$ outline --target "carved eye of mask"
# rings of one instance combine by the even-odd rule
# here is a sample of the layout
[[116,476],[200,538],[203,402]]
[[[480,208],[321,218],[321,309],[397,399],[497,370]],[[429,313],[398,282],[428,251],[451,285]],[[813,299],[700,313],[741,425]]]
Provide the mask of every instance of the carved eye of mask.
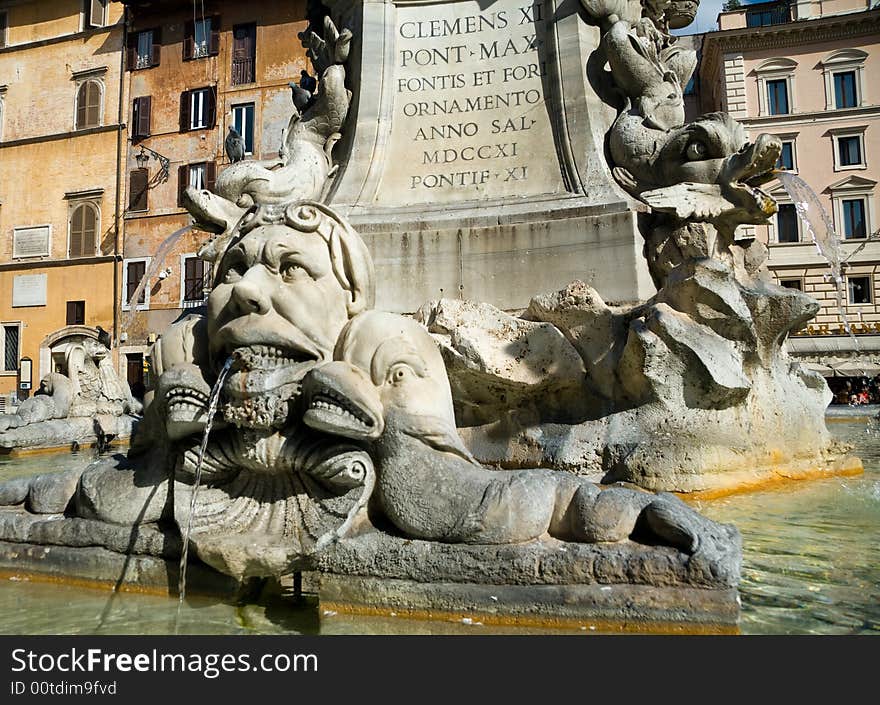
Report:
[[685,155],[690,160],[703,160],[707,155],[707,148],[702,142],[692,141],[687,145]]
[[279,271],[284,282],[291,282],[306,272],[293,261],[286,261],[281,264]]
[[414,370],[408,364],[400,362],[395,364],[390,368],[386,379],[391,383],[395,385],[402,383],[406,379],[415,375]]

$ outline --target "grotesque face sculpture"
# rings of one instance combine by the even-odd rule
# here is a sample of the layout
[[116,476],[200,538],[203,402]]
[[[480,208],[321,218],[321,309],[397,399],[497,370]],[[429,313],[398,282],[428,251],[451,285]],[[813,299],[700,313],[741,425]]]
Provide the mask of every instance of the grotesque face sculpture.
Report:
[[224,385],[225,415],[229,422],[256,428],[281,427],[289,415],[289,401],[298,396],[300,379],[319,361],[331,360],[337,337],[350,318],[372,303],[372,270],[365,247],[355,233],[317,207],[299,204],[280,210],[256,211],[229,243],[216,270],[215,283],[207,302],[209,351],[213,366],[217,370],[231,354],[239,361]]

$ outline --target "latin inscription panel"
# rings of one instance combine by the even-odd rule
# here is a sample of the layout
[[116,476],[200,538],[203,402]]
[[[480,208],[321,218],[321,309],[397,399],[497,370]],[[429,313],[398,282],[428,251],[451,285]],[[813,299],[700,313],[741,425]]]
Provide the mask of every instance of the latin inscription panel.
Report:
[[33,274],[31,275],[17,275],[13,277],[12,307],[46,306],[47,302],[47,274]]
[[482,9],[476,0],[434,4],[398,5],[393,84],[393,114],[378,202],[389,205],[462,202],[490,198],[534,196],[564,192],[548,111],[545,104],[546,64],[545,8],[542,3],[525,0],[498,0]]

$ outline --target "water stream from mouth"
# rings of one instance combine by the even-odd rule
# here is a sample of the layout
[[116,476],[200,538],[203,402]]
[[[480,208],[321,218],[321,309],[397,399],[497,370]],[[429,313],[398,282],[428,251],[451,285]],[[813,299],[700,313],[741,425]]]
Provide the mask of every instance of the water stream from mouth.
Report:
[[148,267],[127,303],[128,311],[122,328],[123,332],[130,330],[133,318],[137,311],[137,303],[149,282],[163,264],[168,253],[182,235],[192,230],[192,225],[187,225],[170,234],[160,245],[151,259]]
[[177,614],[175,621],[175,634],[178,633],[181,609],[184,603],[186,590],[186,571],[188,556],[189,541],[195,509],[197,493],[199,488],[203,461],[218,404],[222,386],[234,362],[235,358],[231,355],[224,364],[213,387],[209,401],[207,413],[207,420],[195,468],[188,515],[185,529],[182,536],[182,544],[180,561],[178,590],[179,596]]
[[832,220],[813,189],[800,177],[785,171],[779,171],[775,175],[791,199],[807,233],[816,247],[819,254],[829,263],[830,271],[829,276],[834,285],[837,310],[844,329],[853,342],[856,357],[862,351],[859,342],[852,329],[848,319],[845,305],[846,287],[843,276],[843,271],[846,261],[841,258],[840,238],[834,228]]

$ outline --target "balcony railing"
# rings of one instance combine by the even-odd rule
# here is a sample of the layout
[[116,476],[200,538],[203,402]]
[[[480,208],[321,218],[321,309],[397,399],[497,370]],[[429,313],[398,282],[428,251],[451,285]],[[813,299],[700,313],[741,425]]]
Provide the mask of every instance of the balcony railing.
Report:
[[237,85],[251,83],[255,82],[255,62],[253,58],[245,59],[234,59],[232,63],[232,84]]

